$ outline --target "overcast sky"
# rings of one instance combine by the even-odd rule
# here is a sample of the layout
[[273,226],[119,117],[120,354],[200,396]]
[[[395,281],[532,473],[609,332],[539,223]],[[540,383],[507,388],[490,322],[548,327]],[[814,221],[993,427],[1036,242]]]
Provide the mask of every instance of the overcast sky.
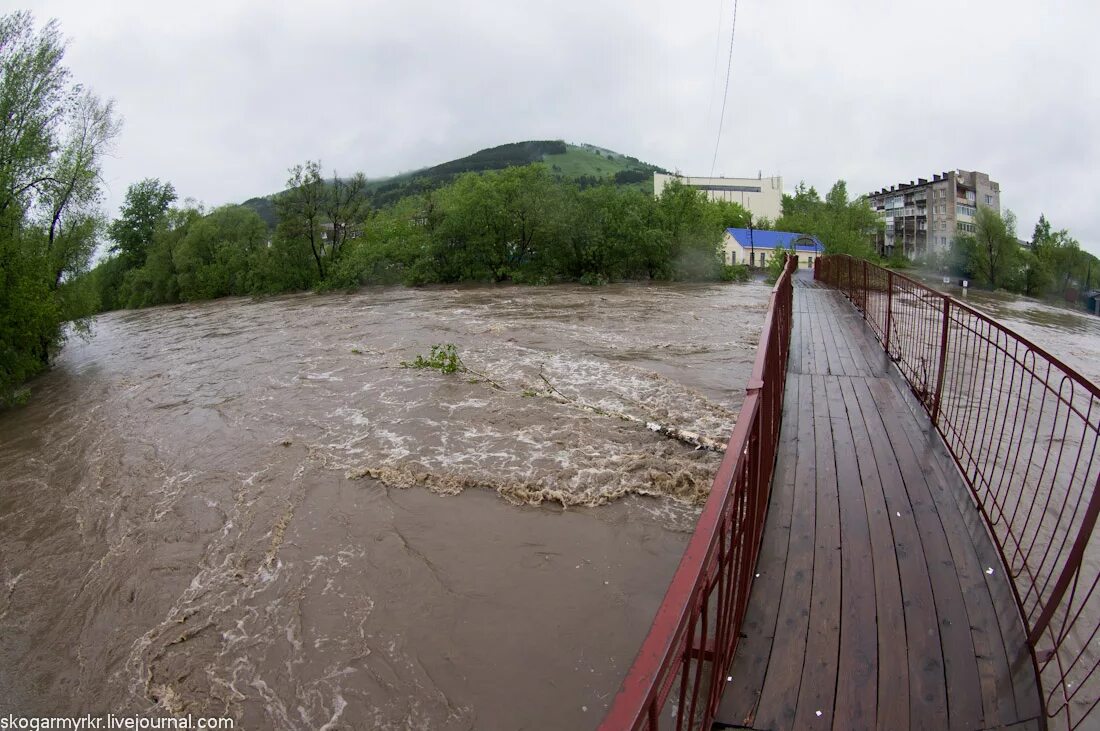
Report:
[[[40,22],[55,16],[71,41],[66,60],[76,79],[115,101],[126,124],[106,171],[112,215],[130,183],[147,176],[170,180],[182,196],[217,205],[279,190],[290,164],[320,158],[328,170],[380,177],[441,162],[497,144],[535,138],[594,143],[689,175],[711,173],[734,0],[600,0],[536,2],[518,0],[290,2],[219,0],[211,2],[36,0],[31,7]],[[789,191],[802,179],[824,191],[840,177],[854,194],[956,168],[986,171],[1002,185],[1002,204],[1018,213],[1020,237],[1028,238],[1040,211],[1100,256],[1100,86],[1093,71],[1100,2],[938,1],[907,3],[863,0],[740,0],[729,99],[716,171],[724,176],[781,174]],[[27,6],[0,0],[5,11]]]

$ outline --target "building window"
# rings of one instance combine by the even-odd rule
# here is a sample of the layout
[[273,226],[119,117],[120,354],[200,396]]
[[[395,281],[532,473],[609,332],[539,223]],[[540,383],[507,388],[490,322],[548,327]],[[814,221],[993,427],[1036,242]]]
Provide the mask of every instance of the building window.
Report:
[[993,202],[993,198],[991,194],[986,194],[985,197],[985,202],[987,206],[992,206]]

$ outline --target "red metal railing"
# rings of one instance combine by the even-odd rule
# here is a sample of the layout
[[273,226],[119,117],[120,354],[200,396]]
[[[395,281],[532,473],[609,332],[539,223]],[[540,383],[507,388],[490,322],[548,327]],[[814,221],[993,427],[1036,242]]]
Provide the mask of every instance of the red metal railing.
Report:
[[766,515],[779,431],[792,319],[792,273],[798,262],[792,258],[773,290],[744,403],[703,511],[649,632],[600,728],[609,731],[671,727],[678,729],[710,728],[722,694],[724,676],[734,656],[750,593]]
[[1100,700],[1100,539],[1093,536],[1100,508],[1100,388],[1039,347],[962,302],[894,272],[847,256],[828,256],[815,261],[815,278],[841,290],[852,301],[920,400],[967,481],[1009,573],[1040,681],[1044,711],[1055,724],[1076,730],[1088,719]]

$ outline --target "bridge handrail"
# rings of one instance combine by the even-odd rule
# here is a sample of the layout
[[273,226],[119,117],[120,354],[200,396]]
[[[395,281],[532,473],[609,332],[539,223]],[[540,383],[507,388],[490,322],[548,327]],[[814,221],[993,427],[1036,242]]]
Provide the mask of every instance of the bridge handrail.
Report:
[[[798,261],[791,257],[772,291],[746,395],[726,451],[693,534],[647,635],[600,728],[609,731],[660,728],[662,716],[677,728],[709,728],[720,700],[726,674],[737,646],[751,588],[766,515],[779,432],[792,320],[792,275]],[[678,688],[668,716],[666,709],[678,680]]]
[[1039,346],[966,304],[904,275],[846,255],[831,255],[815,260],[815,279],[841,290],[861,313],[922,404],[968,484],[1009,577],[1039,681],[1045,716],[1070,730],[1080,727],[1100,703],[1100,539],[1093,539],[1100,508],[1100,388]]

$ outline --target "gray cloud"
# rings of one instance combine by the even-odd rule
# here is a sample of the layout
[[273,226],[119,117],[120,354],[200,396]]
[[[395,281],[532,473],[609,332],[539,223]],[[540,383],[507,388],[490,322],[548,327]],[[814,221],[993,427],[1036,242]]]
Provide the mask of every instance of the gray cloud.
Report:
[[[77,79],[116,101],[127,125],[106,171],[113,211],[129,183],[149,175],[173,181],[181,194],[217,205],[280,189],[291,163],[320,157],[329,169],[382,176],[431,164],[505,142],[539,137],[592,142],[688,173],[709,174],[721,99],[714,73],[719,14],[723,20],[718,76],[724,73],[732,0],[672,3],[649,0],[402,2],[198,2],[185,5],[119,0],[108,6],[77,0],[38,0],[33,9],[40,21],[56,16],[72,41],[67,59]],[[918,7],[853,0],[744,0],[739,6],[731,88],[718,163],[722,175],[782,174],[789,189],[801,179],[823,190],[842,177],[854,194],[956,167],[987,171],[1002,183],[1003,201],[1019,215],[1021,235],[1027,236],[1041,211],[1100,255],[1100,216],[1094,203],[1100,172],[1100,85],[1090,81],[1086,55],[1100,20],[1100,5],[1086,0],[1042,5],[1015,0],[960,3],[932,0]]]

